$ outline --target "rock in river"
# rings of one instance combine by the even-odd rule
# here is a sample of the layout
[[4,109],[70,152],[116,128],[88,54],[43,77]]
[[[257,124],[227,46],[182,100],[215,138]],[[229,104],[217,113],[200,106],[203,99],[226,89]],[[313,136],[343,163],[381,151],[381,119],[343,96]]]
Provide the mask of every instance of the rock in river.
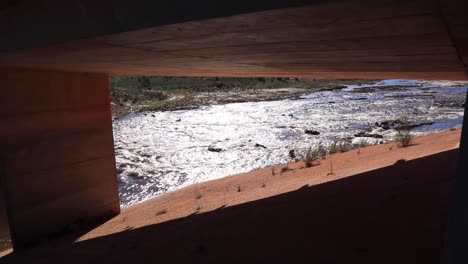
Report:
[[295,159],[296,157],[296,155],[295,150],[290,150],[289,152],[289,156],[291,159]]
[[209,146],[208,149],[208,151],[213,152],[220,152],[224,149],[216,147],[212,146]]
[[306,134],[315,135],[320,135],[320,132],[314,130],[306,129],[305,132]]
[[383,137],[382,135],[376,134],[372,134],[364,132],[360,132],[356,134],[355,133],[354,137],[361,137],[374,138],[378,138],[382,139]]

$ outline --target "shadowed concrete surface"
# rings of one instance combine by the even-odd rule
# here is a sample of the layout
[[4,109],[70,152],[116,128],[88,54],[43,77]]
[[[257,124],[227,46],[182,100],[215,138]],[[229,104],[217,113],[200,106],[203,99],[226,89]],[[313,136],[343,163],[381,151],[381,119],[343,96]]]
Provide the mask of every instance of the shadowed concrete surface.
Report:
[[72,243],[80,234],[76,234],[21,252],[14,252],[2,259],[2,263],[61,263],[66,259],[67,263],[127,263],[133,261],[175,263],[285,263],[298,262],[335,263],[439,263],[456,166],[457,149],[444,152],[410,161],[400,161],[391,166],[311,187],[306,186],[295,191],[248,203],[135,229],[129,227],[126,231],[84,241]]
[[2,188],[7,209],[13,246],[17,249],[37,240],[57,232],[76,222],[100,218],[109,215],[115,215],[120,211],[117,185],[108,82],[108,76],[104,74],[73,73],[11,69],[3,69],[0,73],[0,85],[2,92],[0,99],[0,153]]
[[1,258],[3,252],[11,248],[11,241],[7,212],[4,189],[5,191],[4,180],[4,168],[3,159],[0,155],[0,256]]
[[[214,0],[188,1],[184,0],[158,1],[136,0],[131,1],[121,0],[102,0],[98,1],[84,0],[63,1],[59,0],[3,0],[0,4],[0,31],[5,32],[6,39],[0,45],[0,50],[11,50],[21,48],[27,48],[63,41],[127,31],[138,29],[212,18],[230,16],[243,13],[305,5],[316,5],[329,2],[334,2],[337,0],[258,0],[254,1],[244,0],[229,0],[221,2]],[[18,30],[25,34],[17,34]]]
[[466,228],[468,221],[467,215],[468,195],[468,131],[468,120],[466,117],[468,113],[468,95],[465,105],[465,116],[463,124],[463,131],[460,142],[460,146],[458,156],[458,160],[456,180],[454,194],[451,201],[450,217],[448,223],[447,234],[444,254],[443,263],[468,263],[468,229]]
[[468,45],[466,30],[466,18],[467,2],[462,0],[393,0],[375,1],[370,0],[234,1],[225,1],[221,4],[212,0],[196,1],[179,0],[168,2],[140,0],[73,1],[42,0],[38,1],[23,1],[16,5],[10,5],[0,13],[0,30],[4,39],[0,45],[0,66],[105,73],[113,75],[141,74],[147,75],[194,76],[254,76],[328,78],[377,78],[446,79],[467,79],[466,68]]
[[11,247],[10,239],[10,235],[7,218],[5,204],[4,195],[3,191],[0,191],[0,252]]

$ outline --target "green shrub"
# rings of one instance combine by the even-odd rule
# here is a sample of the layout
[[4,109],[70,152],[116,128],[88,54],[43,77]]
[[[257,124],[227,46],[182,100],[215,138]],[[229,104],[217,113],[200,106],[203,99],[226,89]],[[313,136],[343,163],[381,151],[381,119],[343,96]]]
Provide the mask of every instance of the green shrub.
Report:
[[292,169],[288,166],[283,167],[281,169],[281,173],[286,173],[284,172],[292,171]]
[[337,148],[340,153],[343,153],[349,151],[351,147],[346,141],[340,141],[339,143],[338,141]]
[[328,171],[327,176],[334,175],[335,175],[334,173],[333,164],[332,157],[330,157],[330,162],[329,173]]
[[410,146],[413,138],[413,136],[411,133],[411,129],[409,125],[407,124],[406,124],[396,129],[397,133],[395,136],[395,141],[398,142],[399,146],[402,147],[406,147]]
[[151,84],[150,78],[146,76],[138,76],[137,79],[137,86],[140,88],[149,88]]
[[322,144],[320,142],[315,148],[309,147],[302,155],[303,160],[304,158],[304,162],[306,167],[311,167],[313,166],[313,162],[322,156],[324,156],[326,155],[326,151]]
[[337,150],[337,145],[338,144],[335,143],[331,144],[331,145],[329,149],[329,154],[333,154],[337,153],[338,149]]
[[362,148],[370,146],[375,145],[375,144],[367,140],[361,140],[359,143],[359,148]]

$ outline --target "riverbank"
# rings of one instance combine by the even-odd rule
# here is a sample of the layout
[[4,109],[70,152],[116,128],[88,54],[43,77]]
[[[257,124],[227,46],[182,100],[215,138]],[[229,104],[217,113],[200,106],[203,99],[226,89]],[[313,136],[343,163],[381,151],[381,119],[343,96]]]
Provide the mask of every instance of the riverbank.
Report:
[[[164,194],[126,209],[117,217],[81,238],[87,239],[109,233],[118,232],[130,227],[135,228],[163,222],[237,205],[282,194],[303,188],[307,188],[333,181],[341,180],[356,175],[388,167],[396,168],[405,163],[442,152],[453,150],[458,148],[461,130],[457,129],[440,133],[414,138],[412,145],[406,148],[401,148],[395,143],[376,145],[327,156],[319,160],[317,165],[307,169],[302,161],[264,168],[250,172],[192,185],[176,191]],[[426,168],[420,167],[416,171],[424,172]],[[399,178],[397,170],[393,177]],[[446,165],[441,161],[440,166]],[[378,174],[374,177],[383,177]]]
[[[131,261],[144,261],[149,259],[174,263],[198,262],[203,263],[219,263],[220,259],[227,263],[252,262],[266,261],[270,263],[301,262],[305,259],[312,259],[322,263],[413,263],[419,260],[425,263],[437,263],[440,258],[455,172],[460,129],[416,138],[410,147],[398,148],[395,143],[378,145],[327,156],[312,168],[304,168],[303,162],[290,163],[278,166],[267,168],[194,185],[160,196],[123,210],[121,214],[91,230],[85,230],[31,249],[20,254],[10,254],[1,259],[6,263],[25,263],[32,260],[42,263],[54,263],[65,259],[71,263],[110,261],[116,263],[127,263]],[[281,173],[284,167],[291,169]]]
[[268,101],[299,98],[301,95],[314,92],[341,89],[349,85],[373,84],[377,80],[358,80],[322,79],[278,78],[209,78],[181,77],[162,77],[130,76],[128,77],[112,77],[110,81],[112,103],[111,101],[113,119],[119,118],[131,113],[145,111],[167,111],[189,109],[194,109],[201,106],[214,105],[242,102],[251,102]]

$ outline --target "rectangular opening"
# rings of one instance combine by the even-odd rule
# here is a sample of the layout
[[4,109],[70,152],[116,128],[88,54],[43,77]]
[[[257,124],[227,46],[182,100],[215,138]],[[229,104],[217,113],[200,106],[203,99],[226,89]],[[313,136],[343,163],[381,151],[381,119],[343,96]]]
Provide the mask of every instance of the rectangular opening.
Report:
[[[165,193],[232,175],[249,172],[270,167],[278,173],[289,170],[288,164],[305,159],[314,159],[319,156],[393,142],[398,139],[409,145],[410,138],[459,129],[462,124],[467,82],[448,81],[392,80],[352,80],[328,79],[270,78],[165,77],[149,76],[123,76],[110,78],[112,99],[114,136],[121,206],[125,208]],[[408,131],[400,131],[407,125]],[[364,165],[357,163],[356,167]]]

